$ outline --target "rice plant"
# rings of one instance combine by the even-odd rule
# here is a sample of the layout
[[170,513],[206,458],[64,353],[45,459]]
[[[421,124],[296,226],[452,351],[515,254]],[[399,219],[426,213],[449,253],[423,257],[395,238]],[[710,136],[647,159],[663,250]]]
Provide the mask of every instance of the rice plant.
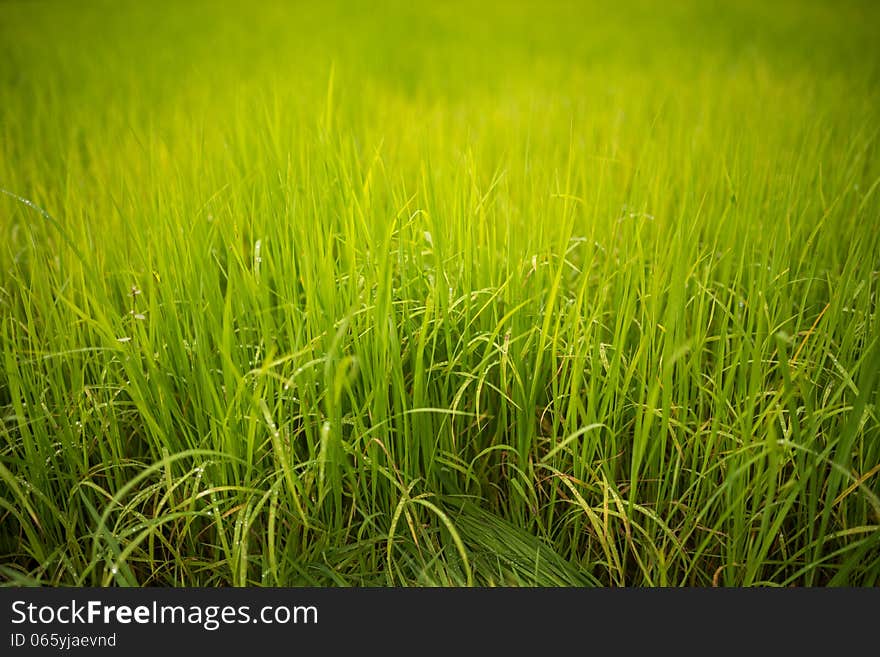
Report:
[[880,8],[873,2],[773,1],[414,3],[12,2],[0,6],[0,574],[8,584],[118,586],[876,586],[880,581],[880,150],[880,48],[876,39]]

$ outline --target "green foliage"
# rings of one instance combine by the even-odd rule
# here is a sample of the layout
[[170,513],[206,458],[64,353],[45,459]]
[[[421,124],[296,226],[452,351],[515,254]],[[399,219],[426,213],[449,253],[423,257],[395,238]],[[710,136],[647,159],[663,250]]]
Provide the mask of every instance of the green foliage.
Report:
[[867,2],[690,2],[555,3],[1,3],[0,12],[0,575],[14,585],[867,585],[880,585],[880,317],[880,206],[878,6]]

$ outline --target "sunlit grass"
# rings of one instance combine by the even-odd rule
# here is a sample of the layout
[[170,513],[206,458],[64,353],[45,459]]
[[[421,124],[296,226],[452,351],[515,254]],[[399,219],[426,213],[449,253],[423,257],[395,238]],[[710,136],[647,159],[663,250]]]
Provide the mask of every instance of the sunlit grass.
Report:
[[473,4],[469,3],[300,6],[286,3],[2,3],[0,9],[0,570],[8,582],[78,585],[877,585],[880,578],[880,344],[880,203],[878,10],[871,2],[667,2]]

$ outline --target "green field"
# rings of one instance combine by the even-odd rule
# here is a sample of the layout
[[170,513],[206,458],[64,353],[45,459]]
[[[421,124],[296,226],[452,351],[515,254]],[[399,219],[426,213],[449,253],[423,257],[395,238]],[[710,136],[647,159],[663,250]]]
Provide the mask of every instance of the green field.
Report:
[[0,2],[0,575],[10,584],[212,586],[216,585],[880,586],[880,40],[880,3],[847,1],[288,3]]

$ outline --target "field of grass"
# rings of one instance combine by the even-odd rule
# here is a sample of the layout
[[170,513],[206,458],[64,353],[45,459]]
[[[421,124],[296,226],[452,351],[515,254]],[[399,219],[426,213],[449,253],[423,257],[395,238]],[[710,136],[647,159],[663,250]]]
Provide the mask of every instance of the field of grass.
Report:
[[216,586],[223,585],[876,586],[880,583],[880,147],[880,5],[869,1],[568,2],[564,3],[0,2],[0,577],[11,584]]

